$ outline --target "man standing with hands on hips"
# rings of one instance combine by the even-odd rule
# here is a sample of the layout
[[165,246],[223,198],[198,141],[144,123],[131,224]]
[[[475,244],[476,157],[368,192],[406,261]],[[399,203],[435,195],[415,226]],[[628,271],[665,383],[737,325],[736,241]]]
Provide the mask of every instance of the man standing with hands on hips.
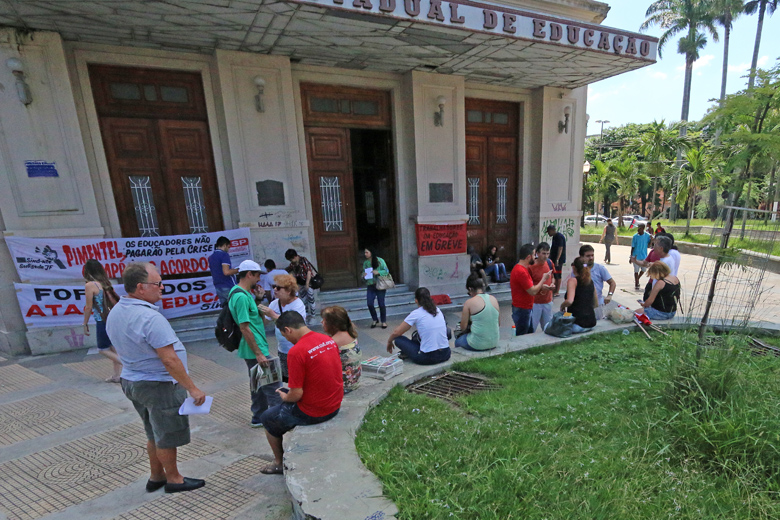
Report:
[[191,442],[188,416],[179,415],[178,410],[185,400],[188,392],[198,406],[204,404],[206,396],[194,383],[188,374],[186,350],[168,322],[160,313],[155,303],[160,300],[163,286],[161,276],[152,264],[134,261],[124,271],[122,276],[127,294],[113,308],[107,319],[107,332],[123,365],[121,376],[121,387],[143,421],[147,439],[147,450],[152,474],[146,485],[146,491],[151,492],[164,487],[166,494],[193,490],[205,486],[205,480],[183,477],[179,472],[177,465],[177,448]]

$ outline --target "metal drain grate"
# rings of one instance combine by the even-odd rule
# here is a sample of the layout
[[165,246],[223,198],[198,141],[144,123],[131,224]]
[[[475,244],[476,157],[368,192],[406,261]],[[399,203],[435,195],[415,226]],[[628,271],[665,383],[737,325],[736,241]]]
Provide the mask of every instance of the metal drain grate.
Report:
[[447,372],[447,373],[436,375],[409,386],[407,390],[411,392],[425,395],[446,400],[453,403],[456,397],[469,394],[480,391],[498,390],[500,386],[490,382],[487,378],[478,375],[455,372]]

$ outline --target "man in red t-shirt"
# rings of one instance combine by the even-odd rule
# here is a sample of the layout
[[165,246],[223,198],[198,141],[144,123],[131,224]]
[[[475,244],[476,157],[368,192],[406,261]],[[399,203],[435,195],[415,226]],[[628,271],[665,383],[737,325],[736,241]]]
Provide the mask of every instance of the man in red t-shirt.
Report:
[[534,264],[534,245],[525,243],[520,249],[519,260],[513,269],[510,276],[510,286],[512,298],[512,316],[516,330],[516,336],[522,335],[534,332],[532,325],[532,312],[535,296],[544,288],[550,290],[554,289],[556,285],[545,285],[551,273],[545,273],[539,283],[535,285],[529,270],[530,266]]
[[339,411],[344,393],[340,353],[338,347],[329,336],[311,331],[306,325],[302,316],[297,311],[284,311],[276,321],[276,327],[282,335],[293,344],[287,355],[289,379],[289,389],[277,389],[283,403],[268,409],[261,415],[261,421],[266,430],[266,435],[274,455],[275,461],[260,470],[265,474],[283,474],[283,434],[300,425],[310,425],[324,422],[336,416]]

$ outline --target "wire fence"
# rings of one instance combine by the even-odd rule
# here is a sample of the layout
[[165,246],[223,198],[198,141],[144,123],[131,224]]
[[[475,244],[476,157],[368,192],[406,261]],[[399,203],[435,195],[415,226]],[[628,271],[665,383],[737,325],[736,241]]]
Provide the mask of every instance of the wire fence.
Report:
[[769,211],[727,206],[722,208],[719,220],[723,225],[713,227],[697,280],[685,315],[689,323],[706,327],[744,328],[760,314],[761,304],[765,299],[767,292],[763,285],[768,265],[780,231],[780,222],[769,220],[765,226],[758,230],[745,224],[750,221],[763,220]]

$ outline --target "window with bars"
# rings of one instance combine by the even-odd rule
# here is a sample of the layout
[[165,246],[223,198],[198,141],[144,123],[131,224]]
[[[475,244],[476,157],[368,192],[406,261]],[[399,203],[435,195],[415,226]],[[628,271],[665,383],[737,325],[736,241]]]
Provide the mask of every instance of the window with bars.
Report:
[[468,225],[476,225],[480,224],[479,209],[479,191],[480,179],[477,177],[470,177],[467,179],[468,183],[468,212],[469,216]]
[[201,177],[181,177],[185,201],[185,205],[190,229],[190,233],[205,233],[209,231],[202,187]]
[[507,218],[507,193],[508,177],[499,177],[496,179],[497,185],[496,202],[497,206],[496,217],[496,223],[500,224],[504,224],[508,223]]
[[160,232],[157,217],[152,190],[151,179],[149,176],[130,176],[129,178],[132,197],[141,238],[142,237],[151,237],[160,236]]
[[325,231],[343,231],[343,221],[342,210],[341,189],[338,177],[320,177],[320,191],[323,221]]

